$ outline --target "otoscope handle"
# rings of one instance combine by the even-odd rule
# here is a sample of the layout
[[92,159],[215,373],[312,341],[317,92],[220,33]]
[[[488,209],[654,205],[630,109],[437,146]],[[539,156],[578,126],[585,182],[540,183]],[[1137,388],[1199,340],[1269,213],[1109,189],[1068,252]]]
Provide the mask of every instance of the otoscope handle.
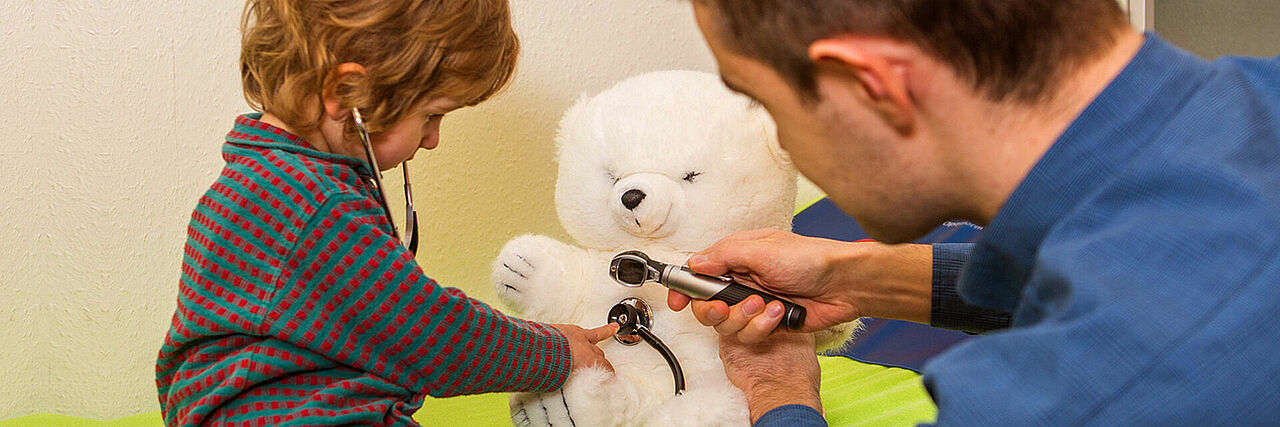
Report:
[[781,324],[791,329],[799,330],[804,323],[806,312],[805,307],[782,299],[766,292],[734,282],[719,292],[708,298],[708,300],[720,300],[731,306],[740,303],[750,296],[755,295],[762,297],[766,306],[769,302],[777,300],[782,303],[784,310]]

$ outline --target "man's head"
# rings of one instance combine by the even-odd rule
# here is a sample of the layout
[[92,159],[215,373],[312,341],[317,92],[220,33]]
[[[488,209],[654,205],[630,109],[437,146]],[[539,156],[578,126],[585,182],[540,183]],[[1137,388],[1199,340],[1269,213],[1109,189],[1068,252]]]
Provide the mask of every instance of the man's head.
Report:
[[1125,25],[1124,15],[1114,0],[693,0],[694,11],[727,85],[760,101],[775,117],[782,146],[790,153],[798,169],[822,188],[843,209],[856,217],[872,236],[885,241],[911,240],[949,218],[980,219],[964,201],[966,191],[955,183],[972,178],[952,167],[957,155],[979,147],[960,147],[955,143],[973,139],[980,134],[1003,136],[994,127],[1000,117],[972,120],[1000,109],[1033,109],[1052,105],[1076,70],[1110,48]]

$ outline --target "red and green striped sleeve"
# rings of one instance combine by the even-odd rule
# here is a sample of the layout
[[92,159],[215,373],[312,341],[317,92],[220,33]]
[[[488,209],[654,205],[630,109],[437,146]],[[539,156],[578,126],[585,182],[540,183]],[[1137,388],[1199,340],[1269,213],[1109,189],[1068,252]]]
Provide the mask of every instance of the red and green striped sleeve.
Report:
[[442,287],[425,276],[411,255],[386,228],[382,209],[369,198],[344,193],[328,200],[319,210],[328,214],[315,219],[303,232],[279,279],[283,285],[273,300],[265,319],[266,333],[346,365],[356,367],[411,390],[420,390],[437,397],[498,391],[547,391],[557,389],[565,381],[571,364],[567,341],[557,328],[510,318],[456,289]]

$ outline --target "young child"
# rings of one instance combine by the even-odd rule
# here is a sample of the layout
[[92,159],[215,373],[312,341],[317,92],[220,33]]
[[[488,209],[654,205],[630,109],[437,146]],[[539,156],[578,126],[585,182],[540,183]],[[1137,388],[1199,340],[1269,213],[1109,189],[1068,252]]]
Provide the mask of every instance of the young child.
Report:
[[558,389],[575,366],[608,365],[596,343],[614,334],[615,324],[588,330],[569,325],[547,325],[510,318],[452,288],[443,288],[425,276],[382,212],[351,112],[357,107],[367,125],[378,164],[389,168],[437,144],[441,116],[454,109],[479,103],[506,84],[512,74],[518,48],[506,0],[249,0],[244,13],[241,66],[245,97],[261,113],[237,117],[222,152],[227,165],[192,213],[176,315],[156,363],[159,398],[166,424],[410,424],[425,395],[444,396],[501,391],[549,391]]

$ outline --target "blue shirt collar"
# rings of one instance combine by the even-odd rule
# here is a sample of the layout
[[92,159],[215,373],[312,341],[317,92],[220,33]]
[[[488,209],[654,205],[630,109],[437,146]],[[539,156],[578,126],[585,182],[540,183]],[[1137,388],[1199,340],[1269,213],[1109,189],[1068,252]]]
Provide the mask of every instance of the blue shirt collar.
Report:
[[1034,166],[1000,209],[977,243],[961,275],[958,287],[961,293],[970,303],[1015,313],[1023,288],[1031,274],[1038,249],[1048,232],[1084,198],[1100,187],[1135,156],[1152,142],[1154,135],[1210,73],[1210,66],[1204,61],[1167,43],[1154,34],[1148,33],[1145,42],[1134,58],[1076,119]]

